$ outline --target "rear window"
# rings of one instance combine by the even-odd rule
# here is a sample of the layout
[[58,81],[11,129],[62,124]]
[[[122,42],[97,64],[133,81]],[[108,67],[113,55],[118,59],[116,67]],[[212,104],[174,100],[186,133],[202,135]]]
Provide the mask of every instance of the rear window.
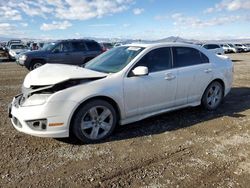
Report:
[[96,42],[91,41],[87,41],[85,42],[89,51],[101,51],[101,49],[100,45]]

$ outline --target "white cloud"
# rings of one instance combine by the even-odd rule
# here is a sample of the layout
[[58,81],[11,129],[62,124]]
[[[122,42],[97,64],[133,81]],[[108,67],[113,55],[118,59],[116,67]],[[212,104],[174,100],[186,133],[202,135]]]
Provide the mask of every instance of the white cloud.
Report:
[[211,19],[203,20],[200,19],[195,17],[189,17],[184,15],[180,13],[176,13],[176,14],[171,15],[171,17],[174,21],[174,25],[182,26],[187,27],[191,27],[198,28],[207,27],[220,25],[224,25],[230,23],[235,22],[239,20],[245,19],[247,19],[237,15],[225,16],[216,17]]
[[0,6],[0,21],[1,19],[4,20],[22,20],[22,17],[19,11],[11,8],[7,6]]
[[53,22],[49,24],[45,23],[42,24],[40,28],[40,29],[45,31],[54,30],[63,30],[67,29],[67,28],[72,26],[72,24],[70,22],[66,21],[61,22],[53,21]]
[[142,8],[135,8],[134,10],[133,8],[133,12],[135,15],[139,15],[143,13],[144,11],[144,9]]
[[29,24],[27,23],[23,23],[25,22],[19,24],[23,27],[28,27]]
[[127,9],[129,4],[133,1],[131,0],[94,0],[90,1],[84,0],[78,1],[80,0],[67,0],[67,3],[64,5],[55,9],[56,17],[60,19],[75,20],[85,20],[93,18],[100,18],[106,15],[108,15],[121,12]]
[[107,15],[111,15],[117,13],[127,10],[134,0],[79,0],[39,0],[35,1],[25,0],[1,0],[0,5],[1,9],[3,7],[9,11],[0,11],[0,13],[9,12],[13,14],[10,16],[8,16],[8,19],[13,19],[14,15],[20,17],[15,17],[15,19],[20,19],[21,13],[27,15],[31,17],[37,16],[45,18],[49,18],[51,16],[55,17],[61,20],[86,20],[94,18],[100,18]]
[[211,7],[205,10],[204,12],[207,13],[212,13],[212,12],[225,10],[229,11],[244,10],[242,9],[249,10],[250,10],[250,1],[248,0],[223,0],[219,3],[214,5],[216,6],[212,7]]
[[0,35],[7,36],[11,36],[13,35],[21,37],[25,35],[23,31],[21,31],[17,30],[16,26],[12,24],[8,23],[0,23]]
[[93,24],[88,26],[92,27],[108,27],[115,26],[115,24]]

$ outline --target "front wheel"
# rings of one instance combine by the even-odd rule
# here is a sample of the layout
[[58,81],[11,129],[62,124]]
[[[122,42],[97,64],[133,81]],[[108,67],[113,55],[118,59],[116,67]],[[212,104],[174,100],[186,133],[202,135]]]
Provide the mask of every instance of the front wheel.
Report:
[[103,100],[94,100],[87,103],[81,107],[80,108],[76,113],[73,120],[72,129],[75,136],[80,140],[85,143],[94,143],[104,139],[108,137],[113,131],[116,125],[117,121],[117,117],[116,112],[113,106],[109,103]]
[[220,82],[214,81],[208,86],[204,93],[201,101],[204,108],[211,111],[217,109],[218,107],[221,103],[223,99],[224,95],[223,87]]
[[42,66],[43,64],[44,66],[44,61],[40,60],[35,60],[37,61],[34,61],[31,63],[30,70],[33,70],[37,68]]

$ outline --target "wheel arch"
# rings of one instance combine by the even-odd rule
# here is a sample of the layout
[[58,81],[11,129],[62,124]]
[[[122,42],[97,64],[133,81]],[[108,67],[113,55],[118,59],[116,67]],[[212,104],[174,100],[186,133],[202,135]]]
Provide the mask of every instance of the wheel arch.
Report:
[[[223,89],[223,97],[225,94],[225,85],[224,81],[220,78],[215,78],[217,79],[213,79],[207,86],[204,90],[202,96],[203,97],[204,94],[206,90],[212,83],[216,81],[220,83],[222,85]],[[202,98],[201,98],[201,99],[202,99]]]
[[45,65],[46,61],[46,60],[42,58],[35,58],[31,60],[29,65],[29,69],[33,66],[34,62],[39,61],[44,63]]
[[117,122],[119,123],[120,118],[121,120],[121,111],[119,106],[117,102],[113,99],[109,97],[105,96],[96,96],[92,97],[88,99],[83,101],[79,104],[76,107],[72,113],[70,118],[69,125],[69,134],[72,135],[72,125],[75,114],[79,111],[81,107],[85,105],[87,103],[94,100],[103,100],[109,103],[114,107],[117,117]]

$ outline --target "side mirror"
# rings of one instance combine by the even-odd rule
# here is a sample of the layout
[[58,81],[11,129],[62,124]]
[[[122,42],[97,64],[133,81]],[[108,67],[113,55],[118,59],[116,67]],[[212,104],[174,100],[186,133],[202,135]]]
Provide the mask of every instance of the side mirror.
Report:
[[148,75],[148,68],[144,66],[139,66],[135,68],[132,70],[132,71],[135,77],[136,76],[143,76]]

